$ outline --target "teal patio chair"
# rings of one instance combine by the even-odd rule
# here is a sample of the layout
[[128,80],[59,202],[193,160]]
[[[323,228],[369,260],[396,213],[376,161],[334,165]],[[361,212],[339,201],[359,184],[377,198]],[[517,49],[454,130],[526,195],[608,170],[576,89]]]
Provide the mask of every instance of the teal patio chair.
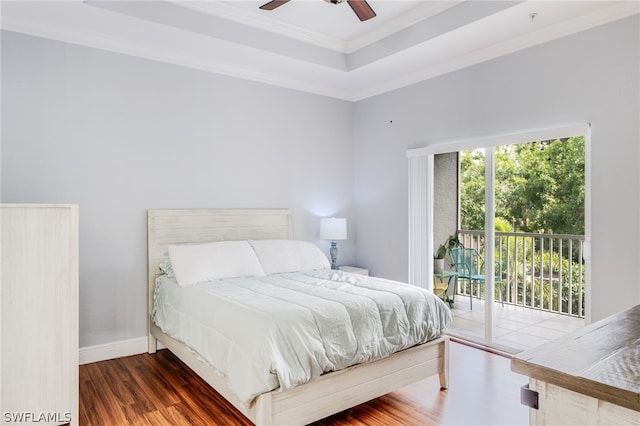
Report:
[[[450,252],[452,263],[458,274],[458,280],[468,280],[470,284],[469,290],[470,308],[472,311],[473,287],[475,283],[478,287],[478,294],[485,281],[484,268],[484,260],[474,248],[453,248]],[[495,282],[499,287],[501,304],[504,306],[501,268],[497,262],[495,272]]]

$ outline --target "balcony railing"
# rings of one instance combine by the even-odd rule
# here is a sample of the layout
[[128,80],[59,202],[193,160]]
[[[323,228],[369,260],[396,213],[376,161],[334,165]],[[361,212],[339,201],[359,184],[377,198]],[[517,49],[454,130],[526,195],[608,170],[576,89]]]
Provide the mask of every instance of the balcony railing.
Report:
[[[583,257],[584,236],[576,235],[495,232],[495,245],[496,275],[501,277],[504,303],[583,318],[584,314],[585,286],[585,269]],[[474,247],[484,259],[485,252],[484,239],[484,231],[462,230],[457,233],[464,247]],[[470,291],[469,286],[463,280],[459,280],[457,294],[469,295]],[[500,301],[499,286],[496,282],[495,300]]]

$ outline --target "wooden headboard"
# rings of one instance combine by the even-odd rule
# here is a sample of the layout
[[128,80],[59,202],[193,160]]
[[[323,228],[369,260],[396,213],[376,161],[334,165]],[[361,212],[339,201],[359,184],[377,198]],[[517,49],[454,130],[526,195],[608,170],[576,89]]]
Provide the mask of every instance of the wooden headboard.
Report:
[[156,277],[161,273],[158,266],[167,256],[167,246],[173,244],[200,243],[230,240],[265,239],[292,239],[291,213],[289,209],[192,209],[166,210],[148,210],[148,312],[150,317],[153,309],[153,300],[155,281]]

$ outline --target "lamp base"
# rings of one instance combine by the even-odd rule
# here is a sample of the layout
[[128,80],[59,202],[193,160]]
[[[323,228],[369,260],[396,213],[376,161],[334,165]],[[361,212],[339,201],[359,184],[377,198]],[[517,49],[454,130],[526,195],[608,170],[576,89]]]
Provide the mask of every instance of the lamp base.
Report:
[[330,253],[331,259],[331,269],[333,270],[337,270],[339,269],[337,265],[337,257],[338,251],[337,246],[335,241],[331,241]]

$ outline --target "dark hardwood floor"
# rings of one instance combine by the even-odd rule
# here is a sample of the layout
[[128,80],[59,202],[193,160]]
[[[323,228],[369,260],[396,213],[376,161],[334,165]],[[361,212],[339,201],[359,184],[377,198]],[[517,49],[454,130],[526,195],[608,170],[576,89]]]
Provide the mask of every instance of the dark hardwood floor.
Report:
[[[84,426],[107,425],[252,425],[247,419],[167,350],[160,350],[155,355],[143,354],[80,366],[80,424]],[[448,390],[440,391],[438,377],[428,378],[381,397],[314,423],[314,426],[363,425],[372,426],[407,425],[528,425],[528,410],[519,404],[519,387],[527,382],[527,378],[510,371],[508,358],[457,343],[451,342],[451,384]]]

